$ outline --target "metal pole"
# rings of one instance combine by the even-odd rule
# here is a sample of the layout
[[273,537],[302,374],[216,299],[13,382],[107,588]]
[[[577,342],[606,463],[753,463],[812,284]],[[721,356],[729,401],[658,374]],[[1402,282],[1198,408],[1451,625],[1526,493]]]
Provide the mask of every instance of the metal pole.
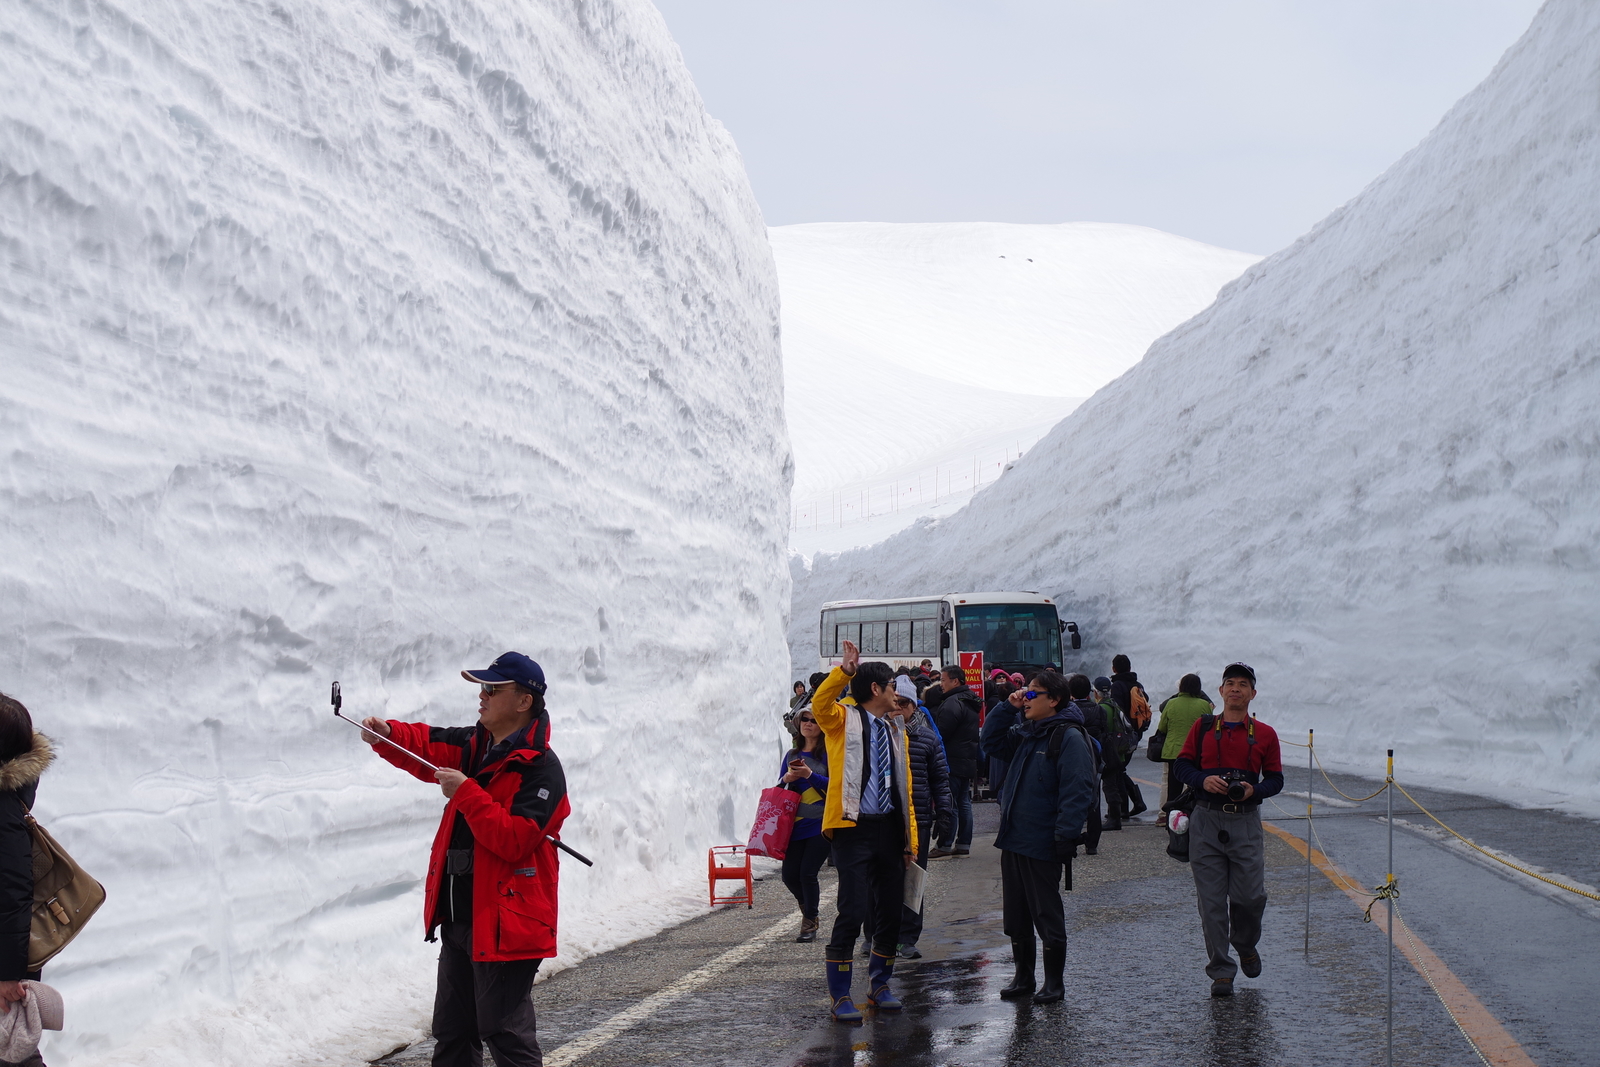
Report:
[[[1394,1017],[1393,970],[1394,940],[1395,936],[1393,894],[1386,896],[1389,941],[1388,949],[1387,1000],[1387,1067],[1393,1067],[1394,1059],[1393,1025]],[[1392,885],[1394,878],[1393,844],[1394,840],[1393,799],[1393,749],[1388,750],[1386,783],[1388,838],[1388,871],[1385,886]]]
[[1311,907],[1312,862],[1311,858],[1312,842],[1312,790],[1314,779],[1314,728],[1308,731],[1308,775],[1306,847],[1304,953],[1309,958],[1309,936]]

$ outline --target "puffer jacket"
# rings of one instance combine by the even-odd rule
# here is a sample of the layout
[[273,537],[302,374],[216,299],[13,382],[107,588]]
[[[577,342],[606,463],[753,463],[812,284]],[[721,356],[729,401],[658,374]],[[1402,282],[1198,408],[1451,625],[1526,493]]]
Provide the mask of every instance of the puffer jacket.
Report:
[[34,732],[31,750],[0,764],[0,981],[17,981],[29,976],[28,960],[34,886],[32,839],[24,818],[33,805],[40,777],[54,759],[51,743],[45,735]]
[[[533,721],[508,752],[471,774],[479,752],[488,752],[494,740],[483,725],[445,728],[390,720],[391,741],[439,766],[458,769],[469,776],[447,803],[432,847],[425,891],[425,922],[429,941],[440,923],[447,855],[460,816],[473,842],[471,909],[473,961],[492,962],[554,957],[557,950],[558,851],[546,835],[557,835],[570,810],[562,765],[549,747],[550,717],[546,713]],[[381,757],[422,780],[434,783],[433,772],[383,744],[374,749]]]
[[[1080,731],[1071,726],[1080,720],[1068,712],[1037,723],[1023,718],[1021,711],[1003,702],[991,709],[984,726],[984,750],[1007,762],[1007,779],[1001,794],[1001,820],[994,846],[1046,862],[1055,862],[1055,843],[1080,838],[1098,794],[1092,747]],[[1048,758],[1050,738],[1055,731],[1062,731],[1058,757],[1053,763]]]
[[930,701],[928,705],[943,739],[950,775],[970,779],[978,774],[980,716],[981,704],[977,695],[967,688],[955,690],[947,694],[936,686],[929,689],[929,696],[936,692],[941,694],[938,704]]
[[907,735],[910,752],[913,803],[916,811],[926,827],[931,827],[924,836],[923,843],[948,836],[953,830],[954,806],[944,748],[924,709],[919,709],[907,725]]

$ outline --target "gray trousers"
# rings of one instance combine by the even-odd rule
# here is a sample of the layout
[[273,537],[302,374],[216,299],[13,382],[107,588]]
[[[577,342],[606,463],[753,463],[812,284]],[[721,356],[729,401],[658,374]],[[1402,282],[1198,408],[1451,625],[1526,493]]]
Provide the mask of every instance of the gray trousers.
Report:
[[1252,952],[1260,939],[1262,918],[1267,900],[1264,873],[1264,835],[1258,806],[1249,806],[1241,813],[1229,813],[1199,804],[1192,814],[1189,833],[1190,863],[1197,889],[1198,903],[1208,960],[1205,973],[1212,979],[1234,979],[1237,967],[1229,952],[1229,946]]

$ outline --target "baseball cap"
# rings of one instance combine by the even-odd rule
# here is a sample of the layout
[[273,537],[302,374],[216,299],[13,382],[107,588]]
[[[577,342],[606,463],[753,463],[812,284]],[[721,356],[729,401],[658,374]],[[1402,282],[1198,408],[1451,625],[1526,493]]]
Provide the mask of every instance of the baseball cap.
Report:
[[543,695],[547,688],[543,671],[539,664],[521,653],[508,651],[495,660],[488,668],[477,670],[462,670],[462,677],[470,682],[493,684],[512,682],[536,693]]
[[1222,676],[1224,681],[1232,677],[1243,677],[1249,680],[1253,689],[1256,684],[1256,676],[1254,670],[1249,666],[1241,662],[1234,662],[1225,667]]
[[1094,678],[1093,685],[1096,691],[1103,692],[1109,692],[1111,686],[1111,682],[1109,678],[1104,676]]

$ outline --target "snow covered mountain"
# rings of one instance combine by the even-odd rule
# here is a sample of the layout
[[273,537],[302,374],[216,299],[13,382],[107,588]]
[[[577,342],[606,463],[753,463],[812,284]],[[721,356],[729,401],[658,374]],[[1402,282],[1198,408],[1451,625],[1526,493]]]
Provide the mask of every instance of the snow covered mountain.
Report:
[[950,589],[1029,588],[1060,595],[1087,635],[1081,666],[1103,672],[1113,652],[1127,652],[1155,695],[1165,696],[1188,669],[1212,684],[1229,659],[1247,660],[1261,673],[1259,713],[1295,739],[1313,726],[1325,760],[1378,775],[1385,747],[1396,746],[1399,772],[1525,801],[1549,789],[1593,810],[1600,792],[1600,669],[1594,639],[1600,625],[1600,257],[1600,4],[1551,0],[1484,83],[1458,103],[1420,145],[1310,233],[1225,288],[1213,306],[1157,342],[1134,368],[1093,396],[966,509],[939,523],[924,523],[870,549],[819,559],[797,586],[790,642],[797,667],[813,664],[817,604],[837,596],[909,595]]
[[[1132,365],[1154,339],[1207,306],[1221,286],[1260,259],[1142,227],[1093,223],[1054,224],[797,224],[769,230],[782,288],[786,402],[795,454],[795,548],[806,555],[874,543],[924,515],[948,513],[969,498],[975,482],[992,481],[1006,463],[1038,440],[1094,390]],[[839,432],[842,426],[893,426],[866,449]]]
[[0,117],[0,688],[27,703],[60,755],[39,791],[39,816],[109,891],[109,904],[47,974],[65,993],[70,1029],[45,1047],[54,1065],[359,1063],[420,1032],[431,1003],[434,948],[422,942],[420,882],[442,797],[373,757],[326,706],[329,681],[342,680],[348,712],[471,723],[477,695],[456,673],[514,647],[542,661],[575,810],[565,835],[598,862],[564,870],[561,938],[566,961],[658,928],[702,901],[705,847],[737,838],[767,777],[775,724],[750,709],[783,706],[789,452],[783,425],[776,279],[763,225],[732,142],[704,109],[665,26],[648,0],[383,2],[128,0],[86,5],[20,0],[6,6]]

